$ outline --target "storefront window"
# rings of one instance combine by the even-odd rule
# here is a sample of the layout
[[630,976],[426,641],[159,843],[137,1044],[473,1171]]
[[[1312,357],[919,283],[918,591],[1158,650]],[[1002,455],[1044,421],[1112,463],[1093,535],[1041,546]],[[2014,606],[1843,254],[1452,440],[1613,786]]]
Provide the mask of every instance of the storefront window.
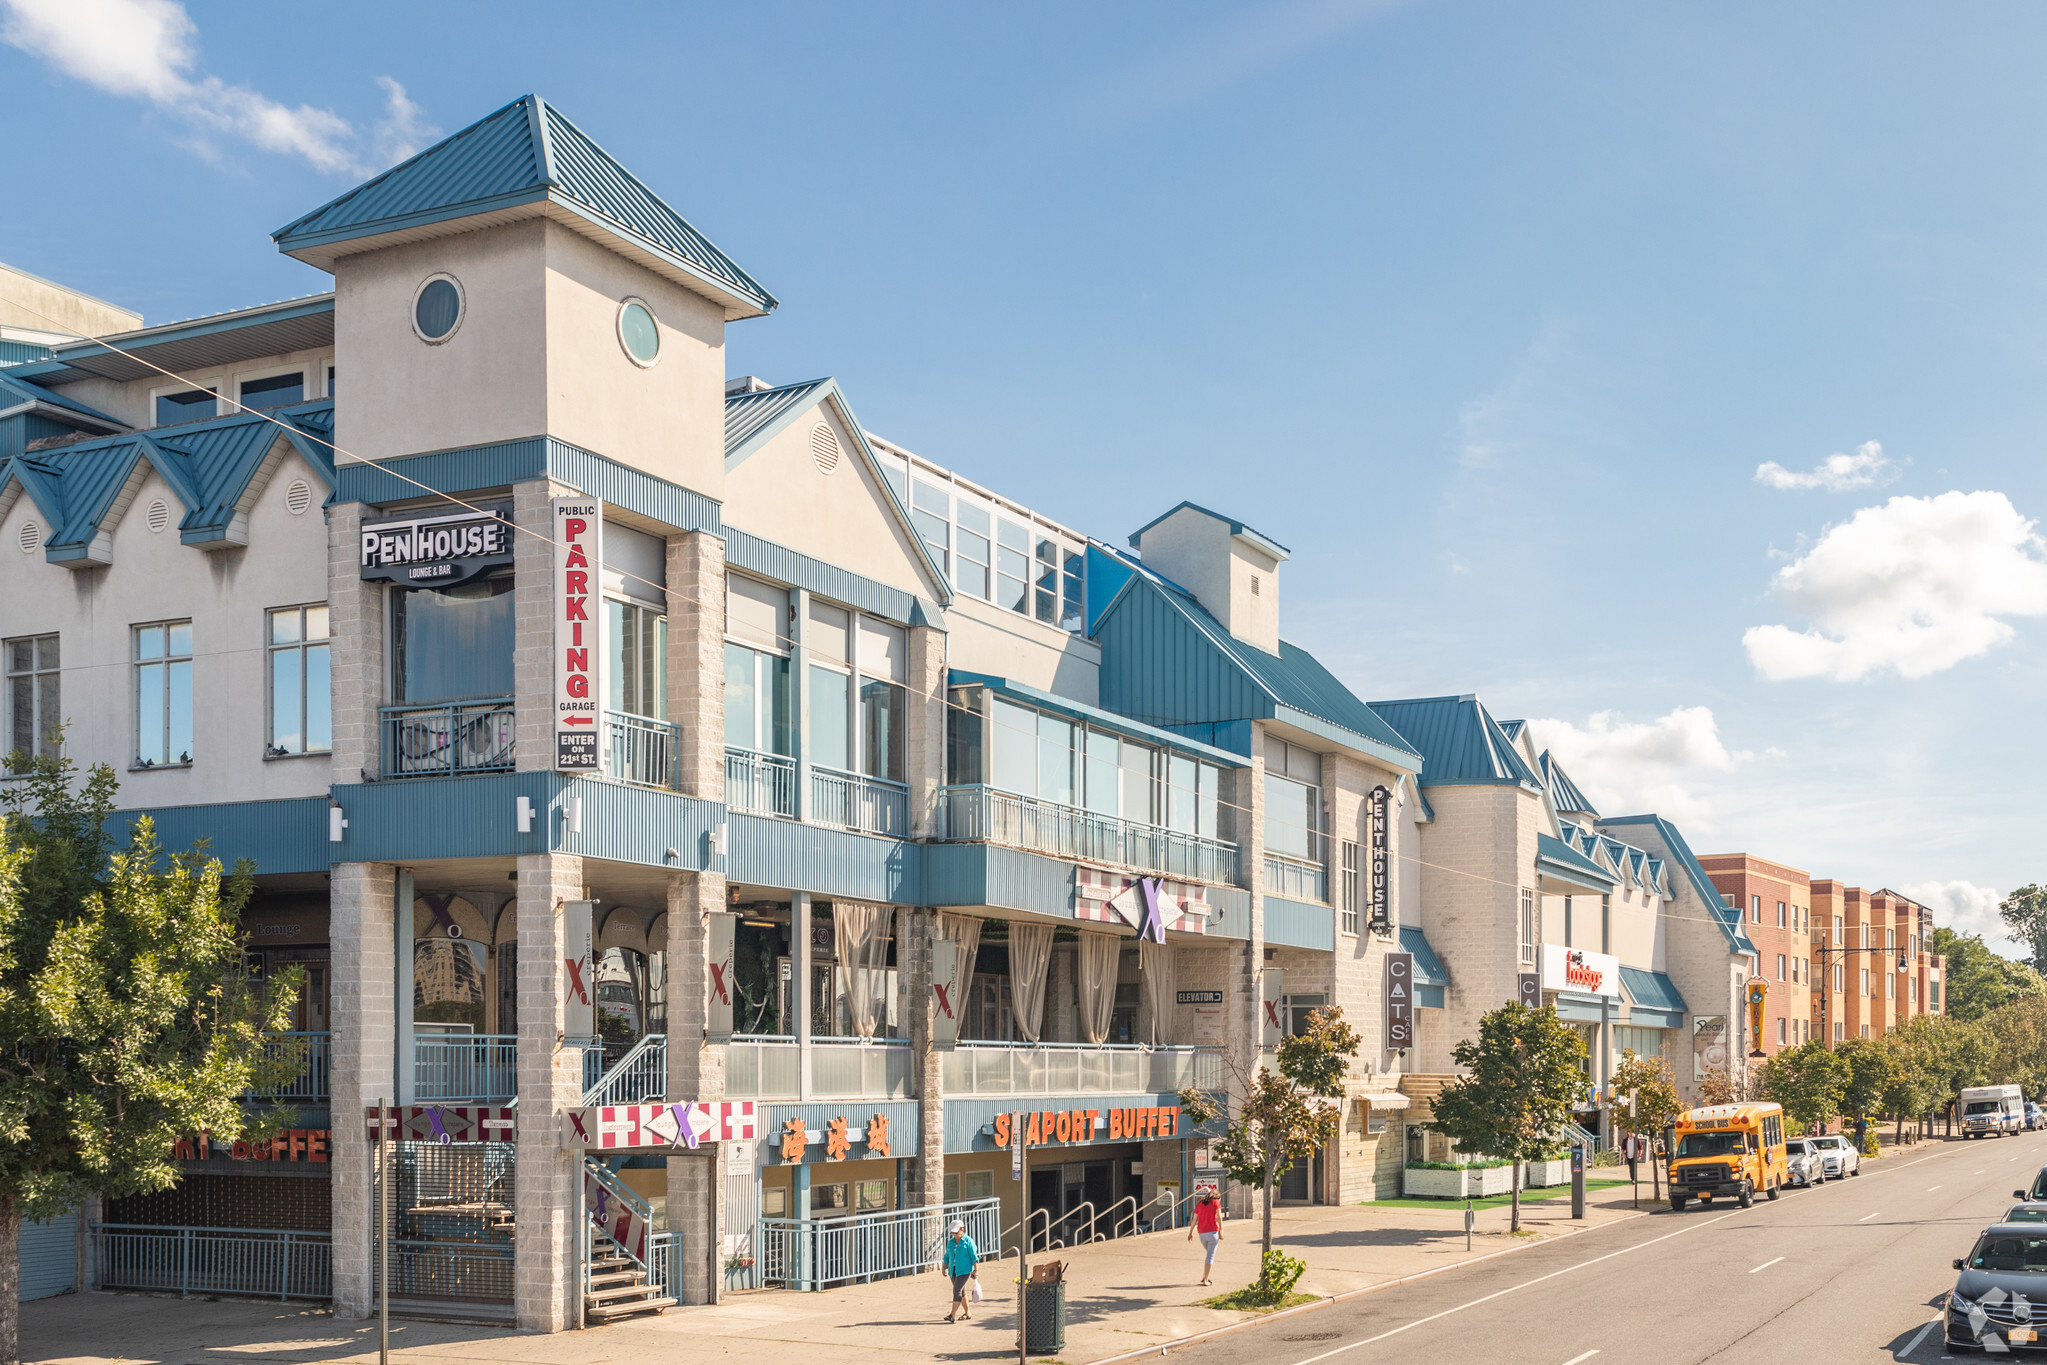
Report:
[[510,695],[514,689],[513,576],[503,573],[440,589],[395,589],[391,592],[394,700],[401,702],[422,702]]
[[467,939],[425,938],[414,941],[414,1016],[415,1022],[465,1026],[473,1032],[486,1032],[485,1004],[486,974],[486,947]]
[[786,755],[793,753],[793,734],[789,660],[785,656],[763,652],[728,642],[726,648],[725,714],[726,742],[729,747]]
[[608,632],[608,704],[611,711],[659,720],[666,720],[666,653],[667,623],[664,615],[646,607],[608,599],[606,605]]

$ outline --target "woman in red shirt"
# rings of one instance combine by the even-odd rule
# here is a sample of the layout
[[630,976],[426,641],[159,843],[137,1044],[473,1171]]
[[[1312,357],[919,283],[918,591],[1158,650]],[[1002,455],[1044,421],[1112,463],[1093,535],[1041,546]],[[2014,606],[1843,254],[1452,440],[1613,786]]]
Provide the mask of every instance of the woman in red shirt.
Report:
[[1202,1189],[1197,1197],[1194,1221],[1189,1230],[1190,1241],[1198,1232],[1205,1254],[1204,1268],[1200,1285],[1210,1285],[1213,1264],[1222,1236],[1222,1211],[1220,1203],[1212,1189]]

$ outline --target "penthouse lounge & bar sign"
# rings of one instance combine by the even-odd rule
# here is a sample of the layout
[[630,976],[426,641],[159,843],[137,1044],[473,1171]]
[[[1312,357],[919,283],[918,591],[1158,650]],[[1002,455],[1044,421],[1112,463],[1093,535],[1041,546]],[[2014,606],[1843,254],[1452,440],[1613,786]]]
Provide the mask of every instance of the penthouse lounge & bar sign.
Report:
[[360,578],[418,587],[440,587],[464,582],[490,569],[512,564],[511,525],[501,512],[464,512],[459,515],[365,523],[360,532]]

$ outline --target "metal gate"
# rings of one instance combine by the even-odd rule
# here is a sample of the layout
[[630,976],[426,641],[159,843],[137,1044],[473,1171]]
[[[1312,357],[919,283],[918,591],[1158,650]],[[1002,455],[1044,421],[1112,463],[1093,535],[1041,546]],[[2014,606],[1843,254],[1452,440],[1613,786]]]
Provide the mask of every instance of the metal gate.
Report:
[[[390,1294],[393,1300],[426,1300],[470,1304],[512,1304],[516,1171],[515,1147],[508,1143],[449,1143],[401,1141],[391,1144]],[[373,1207],[382,1209],[382,1192],[373,1175]]]

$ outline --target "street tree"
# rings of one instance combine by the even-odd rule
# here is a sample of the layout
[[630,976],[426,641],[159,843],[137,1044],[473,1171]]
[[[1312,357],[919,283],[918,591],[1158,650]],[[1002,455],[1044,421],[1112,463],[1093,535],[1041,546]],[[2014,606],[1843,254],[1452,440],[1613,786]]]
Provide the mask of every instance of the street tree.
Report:
[[1944,1014],[1963,1022],[1979,1021],[1995,1010],[2021,997],[2047,995],[2047,980],[2031,966],[1999,956],[1984,943],[1980,935],[1965,935],[1941,926],[1931,936],[1930,951],[1946,956],[1943,974]]
[[1945,1015],[1914,1015],[1890,1035],[1912,1049],[1929,1082],[1922,1101],[1927,1109],[1951,1110],[1962,1088],[1983,1083],[1988,1074],[1993,1052],[1990,1036],[1980,1023],[1959,1021]]
[[1784,1050],[1766,1060],[1761,1070],[1761,1092],[1764,1098],[1780,1104],[1798,1132],[1807,1133],[1841,1113],[1841,1102],[1847,1079],[1847,1065],[1821,1041],[1816,1039]]
[[1699,1101],[1701,1105],[1714,1105],[1738,1103],[1743,1100],[1746,1087],[1729,1067],[1723,1065],[1708,1068],[1699,1083]]
[[2000,915],[2012,938],[2027,944],[2031,950],[2028,964],[2037,972],[2047,974],[2047,887],[2029,884],[2006,896],[1999,904]]
[[180,1179],[172,1144],[205,1131],[218,1140],[261,1138],[293,1118],[287,1111],[256,1121],[242,1103],[246,1094],[279,1088],[295,1074],[302,1059],[272,1045],[273,1034],[288,1027],[298,985],[295,972],[263,984],[248,976],[237,918],[253,887],[245,870],[225,880],[220,863],[191,852],[165,857],[149,820],[138,820],[118,851],[105,832],[117,785],[110,769],[96,766],[80,780],[68,762],[17,755],[12,762],[29,775],[0,795],[0,1060],[0,1362],[18,1361],[19,1234],[22,1222],[60,1214],[88,1195],[113,1198],[164,1190]]
[[1271,1251],[1272,1208],[1277,1179],[1299,1161],[1309,1160],[1338,1134],[1345,1077],[1363,1042],[1335,1005],[1311,1010],[1303,1032],[1283,1037],[1277,1050],[1277,1070],[1260,1068],[1235,1079],[1243,1098],[1233,1110],[1206,1091],[1190,1088],[1179,1094],[1185,1119],[1197,1127],[1221,1118],[1226,1126],[1221,1140],[1211,1143],[1211,1154],[1232,1182],[1262,1189],[1262,1250]]
[[1519,1232],[1522,1162],[1557,1158],[1566,1146],[1563,1136],[1573,1106],[1587,1096],[1590,1088],[1582,1070],[1586,1051],[1578,1034],[1558,1019],[1553,1006],[1535,1010],[1514,1002],[1481,1016],[1478,1039],[1460,1041],[1451,1054],[1465,1074],[1445,1087],[1435,1100],[1433,1127],[1449,1136],[1459,1154],[1496,1156],[1512,1162],[1512,1231]]
[[1842,1043],[1834,1054],[1846,1068],[1846,1076],[1842,1091],[1841,1112],[1847,1117],[1866,1123],[1869,1116],[1884,1113],[1884,1099],[1895,1083],[1898,1060],[1895,1050],[1884,1046],[1876,1039],[1856,1038]]
[[2022,996],[1984,1015],[1980,1023],[1990,1056],[1985,1069],[1989,1083],[2021,1085],[2029,1095],[2047,1088],[2047,996]]
[[1894,1145],[1902,1145],[1907,1118],[1916,1119],[1931,1105],[1939,1082],[1921,1039],[1907,1038],[1894,1030],[1879,1040],[1879,1045],[1890,1054],[1892,1061],[1891,1073],[1882,1093],[1881,1106],[1895,1121]]
[[1612,1086],[1617,1098],[1617,1112],[1627,1111],[1629,1125],[1634,1132],[1652,1135],[1650,1158],[1653,1198],[1661,1199],[1660,1169],[1653,1145],[1684,1110],[1668,1064],[1662,1056],[1639,1057],[1632,1049],[1623,1049],[1623,1060],[1613,1073]]

